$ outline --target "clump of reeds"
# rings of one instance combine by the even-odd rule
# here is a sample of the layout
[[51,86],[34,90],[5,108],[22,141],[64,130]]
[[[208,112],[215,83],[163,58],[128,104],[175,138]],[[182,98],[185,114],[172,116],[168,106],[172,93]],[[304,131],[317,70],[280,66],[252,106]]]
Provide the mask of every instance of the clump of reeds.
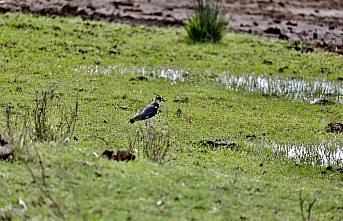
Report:
[[222,4],[222,0],[215,0],[211,1],[201,0],[195,0],[195,11],[193,16],[189,18],[189,20],[185,27],[186,33],[187,31],[188,38],[195,42],[217,42],[221,40],[223,36],[225,31],[225,27],[227,23],[223,17],[220,13]]
[[164,161],[168,153],[172,146],[170,135],[170,130],[169,125],[164,123],[158,122],[154,124],[152,121],[148,121],[145,126],[142,126],[138,128],[134,136],[130,138],[130,142],[129,147],[131,151],[136,151],[140,155],[155,162],[159,162],[160,163]]

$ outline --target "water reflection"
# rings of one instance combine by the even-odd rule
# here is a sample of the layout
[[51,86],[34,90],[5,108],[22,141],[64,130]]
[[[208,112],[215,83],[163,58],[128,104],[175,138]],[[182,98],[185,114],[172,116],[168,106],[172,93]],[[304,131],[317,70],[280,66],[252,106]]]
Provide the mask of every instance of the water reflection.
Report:
[[298,164],[305,164],[315,166],[330,166],[343,167],[343,142],[337,139],[333,139],[332,141],[324,141],[318,144],[307,145],[303,144],[299,145],[291,144],[287,144],[281,145],[274,142],[270,143],[263,143],[259,145],[256,148],[262,148],[262,152],[260,149],[260,153],[265,152],[269,149],[272,151],[272,155],[293,160]]
[[103,67],[97,66],[82,66],[76,69],[77,73],[88,75],[109,75],[124,74],[128,73],[132,74],[141,75],[146,77],[159,78],[165,78],[171,80],[174,84],[178,81],[201,80],[212,79],[224,84],[230,90],[240,90],[250,92],[257,92],[264,95],[282,97],[298,100],[312,100],[318,98],[329,98],[338,103],[343,103],[343,82],[332,82],[324,80],[317,80],[307,81],[299,79],[289,78],[282,79],[280,78],[269,78],[252,73],[248,75],[241,76],[226,72],[218,73],[202,73],[198,70],[170,68],[150,67],[137,67],[115,66],[116,65]]

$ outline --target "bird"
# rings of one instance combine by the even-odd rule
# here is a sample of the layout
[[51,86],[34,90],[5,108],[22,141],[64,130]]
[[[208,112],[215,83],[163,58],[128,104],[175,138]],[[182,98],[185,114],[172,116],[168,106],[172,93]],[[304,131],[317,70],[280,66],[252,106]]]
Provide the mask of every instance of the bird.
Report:
[[160,102],[165,102],[165,100],[160,95],[156,95],[155,99],[149,104],[145,106],[142,110],[130,119],[129,122],[132,124],[138,121],[149,119],[156,115],[158,112],[160,106]]

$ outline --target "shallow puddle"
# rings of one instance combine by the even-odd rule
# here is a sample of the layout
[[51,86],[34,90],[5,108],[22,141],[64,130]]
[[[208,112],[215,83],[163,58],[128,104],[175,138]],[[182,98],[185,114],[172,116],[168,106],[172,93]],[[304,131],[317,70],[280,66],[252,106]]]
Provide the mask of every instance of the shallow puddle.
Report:
[[305,164],[315,166],[335,166],[343,169],[343,142],[338,140],[337,140],[322,142],[315,145],[296,145],[290,144],[280,145],[274,142],[270,143],[264,143],[260,144],[256,147],[260,154],[264,154],[268,151],[267,149],[271,150],[273,157],[280,156],[283,158],[294,160],[298,164]]
[[283,79],[272,78],[268,78],[261,76],[257,76],[253,74],[246,76],[237,76],[223,73],[225,74],[219,74],[218,78],[220,82],[226,85],[228,89],[233,90],[240,90],[242,89],[249,92],[258,92],[264,95],[281,97],[285,97],[297,100],[312,100],[318,98],[329,98],[333,99],[336,103],[343,103],[343,84],[338,82],[320,81],[308,81],[296,79],[289,78]]
[[82,66],[76,70],[78,73],[88,75],[112,75],[130,73],[147,77],[158,78],[158,77],[170,79],[173,83],[177,83],[177,81],[202,80],[211,79],[219,82],[225,85],[230,90],[240,90],[250,92],[256,92],[268,96],[286,97],[292,99],[310,101],[319,98],[327,98],[337,103],[343,103],[343,82],[332,82],[324,80],[317,80],[307,81],[299,79],[289,78],[282,79],[280,78],[269,78],[252,73],[248,75],[241,76],[225,72],[219,73],[203,73],[198,70],[167,68],[134,67],[114,66],[101,67],[99,66]]

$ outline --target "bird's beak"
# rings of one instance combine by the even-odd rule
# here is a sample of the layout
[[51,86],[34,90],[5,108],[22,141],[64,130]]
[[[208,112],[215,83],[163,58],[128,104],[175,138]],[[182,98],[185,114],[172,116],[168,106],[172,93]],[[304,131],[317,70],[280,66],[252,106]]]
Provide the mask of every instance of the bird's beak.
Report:
[[161,101],[165,102],[167,101],[162,98],[161,99],[161,100]]

